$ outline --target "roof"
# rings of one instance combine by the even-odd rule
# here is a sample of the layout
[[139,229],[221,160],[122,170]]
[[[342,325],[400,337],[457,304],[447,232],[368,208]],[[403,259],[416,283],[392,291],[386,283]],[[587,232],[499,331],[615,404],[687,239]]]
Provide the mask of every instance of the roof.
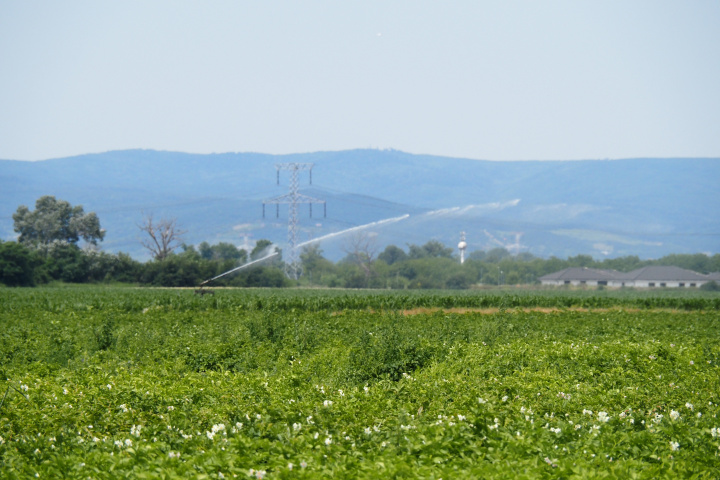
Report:
[[627,273],[620,272],[613,270],[606,270],[583,267],[572,267],[540,277],[539,280],[544,281],[641,281],[663,282],[664,281],[693,282],[713,280],[720,281],[720,273],[715,273],[708,275],[704,275],[690,270],[684,269],[674,266],[646,266]]
[[697,273],[693,271],[674,266],[647,266],[630,272],[626,274],[622,274],[618,280],[627,280],[666,281],[704,281],[708,280],[707,276]]
[[546,280],[552,280],[563,281],[568,280],[581,281],[610,280],[614,279],[620,272],[609,270],[605,270],[582,267],[571,267],[554,273],[545,275],[539,278],[541,281]]

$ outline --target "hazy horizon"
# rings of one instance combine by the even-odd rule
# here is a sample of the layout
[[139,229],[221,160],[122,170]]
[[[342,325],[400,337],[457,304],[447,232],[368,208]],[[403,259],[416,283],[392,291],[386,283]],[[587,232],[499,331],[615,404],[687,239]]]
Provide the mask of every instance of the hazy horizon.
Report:
[[121,149],[81,153],[59,157],[32,159],[22,159],[0,158],[0,161],[41,162],[51,160],[58,160],[88,156],[101,156],[108,153],[119,152],[146,151],[150,152],[173,153],[184,155],[229,155],[246,154],[276,156],[307,155],[327,153],[338,153],[361,150],[376,151],[394,151],[412,155],[445,158],[452,158],[460,160],[467,160],[497,162],[569,162],[602,161],[641,160],[697,159],[704,160],[720,160],[720,156],[695,157],[687,156],[649,157],[645,156],[608,158],[587,158],[549,159],[531,159],[501,160],[478,158],[456,157],[418,152],[412,152],[391,148],[352,148],[340,150],[319,150],[313,151],[284,153],[278,154],[265,152],[249,151],[245,152],[239,151],[211,152],[193,152],[174,150],[164,150],[149,148],[125,148]]
[[[136,254],[142,249],[137,237],[137,223],[147,211],[176,219],[188,230],[187,243],[227,241],[237,245],[247,235],[282,244],[288,236],[287,206],[280,207],[279,218],[273,206],[265,217],[262,210],[266,200],[287,194],[290,179],[285,172],[277,185],[276,164],[287,162],[314,162],[312,186],[307,175],[300,175],[298,187],[306,194],[327,203],[310,219],[307,207],[301,209],[299,242],[325,236],[328,258],[342,255],[342,244],[326,236],[359,226],[376,225],[381,244],[423,244],[431,238],[447,244],[457,243],[458,232],[465,231],[470,249],[486,248],[491,241],[485,231],[512,244],[516,232],[525,232],[521,240],[528,252],[541,256],[589,253],[654,257],[669,253],[718,252],[717,179],[720,175],[719,159],[622,160],[575,162],[485,162],[438,157],[416,156],[395,151],[342,151],[287,157],[272,157],[255,154],[197,155],[136,150],[44,162],[0,162],[0,239],[14,239],[12,213],[21,205],[33,205],[42,195],[52,195],[97,213],[108,233],[102,249]],[[396,223],[375,223],[390,219],[403,219]]]
[[0,133],[0,159],[39,160],[126,149],[146,149],[195,153],[250,152],[282,154],[367,148],[395,149],[410,153],[484,160],[558,160],[639,158],[720,157],[720,88],[720,3],[652,1],[579,3],[570,1],[496,3],[463,1],[442,5],[431,2],[316,2],[288,3],[218,0],[200,4],[188,1],[102,3],[85,0],[16,2],[0,0]]

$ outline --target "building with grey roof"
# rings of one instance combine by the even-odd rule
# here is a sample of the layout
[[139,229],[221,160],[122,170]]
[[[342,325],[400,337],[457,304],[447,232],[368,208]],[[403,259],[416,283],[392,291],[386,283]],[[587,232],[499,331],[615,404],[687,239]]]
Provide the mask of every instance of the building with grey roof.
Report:
[[711,281],[715,281],[716,283],[720,283],[720,272],[715,272],[708,274],[708,278],[712,279],[711,280]]
[[605,285],[615,287],[628,287],[651,288],[657,287],[690,288],[698,287],[708,282],[720,280],[720,273],[706,275],[673,266],[646,266],[627,273],[620,272],[613,270],[607,270],[573,267],[540,277],[541,285],[585,285],[594,286]]
[[608,285],[609,282],[617,278],[622,273],[612,270],[605,270],[582,267],[571,267],[560,271],[540,277],[541,285],[589,285],[593,286],[602,285]]
[[711,280],[708,276],[689,270],[674,266],[647,266],[622,275],[610,283],[611,286],[628,286],[649,288],[656,287],[697,287]]

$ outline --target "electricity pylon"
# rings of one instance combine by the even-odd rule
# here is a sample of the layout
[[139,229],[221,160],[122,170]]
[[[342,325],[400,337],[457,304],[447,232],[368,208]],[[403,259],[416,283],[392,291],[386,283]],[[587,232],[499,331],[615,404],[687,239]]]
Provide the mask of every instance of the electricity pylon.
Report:
[[277,184],[280,185],[280,170],[287,170],[291,172],[289,193],[267,200],[263,200],[263,219],[265,216],[265,204],[276,204],[276,216],[279,217],[279,204],[288,204],[288,240],[289,250],[286,262],[286,274],[289,278],[297,280],[301,274],[301,266],[299,260],[299,253],[297,248],[298,242],[297,238],[299,221],[298,216],[298,204],[309,204],[310,208],[310,217],[312,217],[312,204],[317,203],[323,204],[324,210],[324,216],[326,216],[326,204],[325,200],[318,199],[299,193],[298,189],[299,183],[298,176],[300,171],[309,170],[309,182],[312,186],[312,169],[314,164],[310,163],[284,163],[275,165],[277,172]]

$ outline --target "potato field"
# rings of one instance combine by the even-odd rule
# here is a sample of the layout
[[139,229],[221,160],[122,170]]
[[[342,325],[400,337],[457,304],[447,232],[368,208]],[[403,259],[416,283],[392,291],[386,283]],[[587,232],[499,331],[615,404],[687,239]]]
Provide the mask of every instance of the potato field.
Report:
[[0,290],[0,478],[294,479],[339,478],[507,479],[566,478],[720,478],[720,295],[711,292],[559,291],[515,292],[487,291],[410,293],[333,290],[217,290],[214,295],[197,296],[192,290],[81,287]]

